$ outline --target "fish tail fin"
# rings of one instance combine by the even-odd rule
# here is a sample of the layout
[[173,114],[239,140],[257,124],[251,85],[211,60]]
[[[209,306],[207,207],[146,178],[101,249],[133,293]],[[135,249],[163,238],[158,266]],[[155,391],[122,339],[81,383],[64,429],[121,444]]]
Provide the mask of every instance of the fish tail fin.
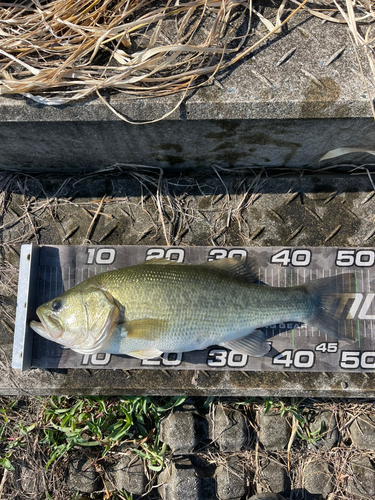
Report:
[[306,283],[302,286],[309,297],[313,306],[313,311],[305,321],[308,325],[318,329],[323,333],[338,338],[353,338],[354,332],[354,323],[348,320],[352,319],[349,313],[353,294],[356,290],[356,279],[354,273],[346,273],[315,280]]

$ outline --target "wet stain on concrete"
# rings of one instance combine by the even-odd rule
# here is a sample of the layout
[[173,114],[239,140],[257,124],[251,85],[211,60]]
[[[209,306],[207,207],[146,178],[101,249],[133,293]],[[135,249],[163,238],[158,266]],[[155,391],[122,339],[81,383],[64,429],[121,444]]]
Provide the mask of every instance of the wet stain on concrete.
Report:
[[[311,81],[304,92],[304,101],[302,102],[300,118],[310,118],[325,117],[327,112],[339,99],[341,92],[341,88],[333,79],[324,77],[319,80],[322,84],[322,87]],[[339,114],[335,113],[335,116],[346,116],[344,106],[343,106]]]
[[245,161],[246,157],[246,153],[239,151],[228,149],[224,149],[221,153],[217,154],[214,155],[214,157],[215,161],[222,162],[223,162],[229,165],[227,166],[232,166],[238,161]]
[[232,141],[232,142],[227,141],[222,143],[213,149],[213,151],[219,151],[234,147],[235,147],[236,143]]
[[215,132],[211,132],[205,135],[204,137],[208,139],[226,139],[235,135],[236,135],[238,127],[242,124],[237,120],[223,120],[218,122],[219,127],[223,130],[221,131]]
[[[289,152],[285,154],[283,160],[280,160],[281,164],[287,164],[294,156],[298,149],[302,147],[302,143],[286,141],[282,139],[276,137],[270,133],[270,134],[259,132],[255,133],[251,133],[241,138],[241,142],[248,144],[255,144],[263,146],[275,146],[279,148],[284,148],[289,149]],[[250,149],[254,152],[254,147]]]
[[171,166],[172,166],[183,163],[185,158],[174,155],[164,154],[159,154],[156,158],[157,160],[162,162],[166,162]]
[[177,153],[182,153],[183,151],[183,147],[178,143],[160,143],[156,148],[156,149],[166,151],[174,150]]
[[[238,122],[229,123],[225,127],[225,132],[218,132],[206,134],[206,138],[213,139],[213,147],[209,153],[209,156],[214,156],[215,160],[226,163],[231,166],[238,162],[246,162],[252,156],[258,153],[259,147],[269,146],[270,149],[281,149],[280,154],[280,165],[287,165],[302,146],[299,142],[286,141],[280,137],[275,137],[275,131],[265,132],[248,127],[242,127],[238,130]],[[266,164],[271,161],[266,154],[262,159]],[[221,153],[216,155],[215,152]]]

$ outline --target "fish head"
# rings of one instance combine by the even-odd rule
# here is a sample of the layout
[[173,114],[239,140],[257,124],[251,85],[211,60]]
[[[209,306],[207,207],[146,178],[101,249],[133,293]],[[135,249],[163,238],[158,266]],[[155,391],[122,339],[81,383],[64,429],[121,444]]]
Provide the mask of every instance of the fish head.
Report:
[[33,330],[44,338],[60,344],[77,352],[85,354],[93,354],[104,349],[116,328],[121,312],[121,306],[108,291],[95,287],[87,287],[83,289],[76,287],[56,298],[38,307],[36,313],[41,322],[31,321],[30,325]]

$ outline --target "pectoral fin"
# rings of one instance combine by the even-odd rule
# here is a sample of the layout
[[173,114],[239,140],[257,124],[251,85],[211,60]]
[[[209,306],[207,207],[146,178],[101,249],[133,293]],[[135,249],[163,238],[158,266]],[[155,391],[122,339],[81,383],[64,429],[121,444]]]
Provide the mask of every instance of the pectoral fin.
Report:
[[146,340],[156,340],[160,338],[163,333],[167,332],[168,328],[168,321],[164,320],[149,318],[139,319],[125,322],[125,328],[127,332],[127,337],[132,338],[136,338]]
[[222,346],[243,354],[248,355],[254,357],[259,357],[263,356],[268,353],[271,349],[270,345],[266,342],[265,338],[265,334],[259,330],[255,330],[255,331],[246,336],[245,337],[228,342],[220,344]]
[[130,356],[140,359],[152,359],[158,357],[162,355],[162,351],[159,350],[155,348],[149,348],[151,349],[138,350],[127,353]]

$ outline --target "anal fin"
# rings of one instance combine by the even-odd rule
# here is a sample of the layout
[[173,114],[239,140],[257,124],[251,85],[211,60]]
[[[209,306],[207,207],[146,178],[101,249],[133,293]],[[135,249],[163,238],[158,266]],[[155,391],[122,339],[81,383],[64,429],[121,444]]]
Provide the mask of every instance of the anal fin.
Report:
[[270,344],[266,342],[265,338],[265,334],[260,330],[256,330],[244,337],[231,341],[220,344],[222,346],[230,349],[237,352],[254,357],[259,357],[263,356],[268,353],[271,349]]

